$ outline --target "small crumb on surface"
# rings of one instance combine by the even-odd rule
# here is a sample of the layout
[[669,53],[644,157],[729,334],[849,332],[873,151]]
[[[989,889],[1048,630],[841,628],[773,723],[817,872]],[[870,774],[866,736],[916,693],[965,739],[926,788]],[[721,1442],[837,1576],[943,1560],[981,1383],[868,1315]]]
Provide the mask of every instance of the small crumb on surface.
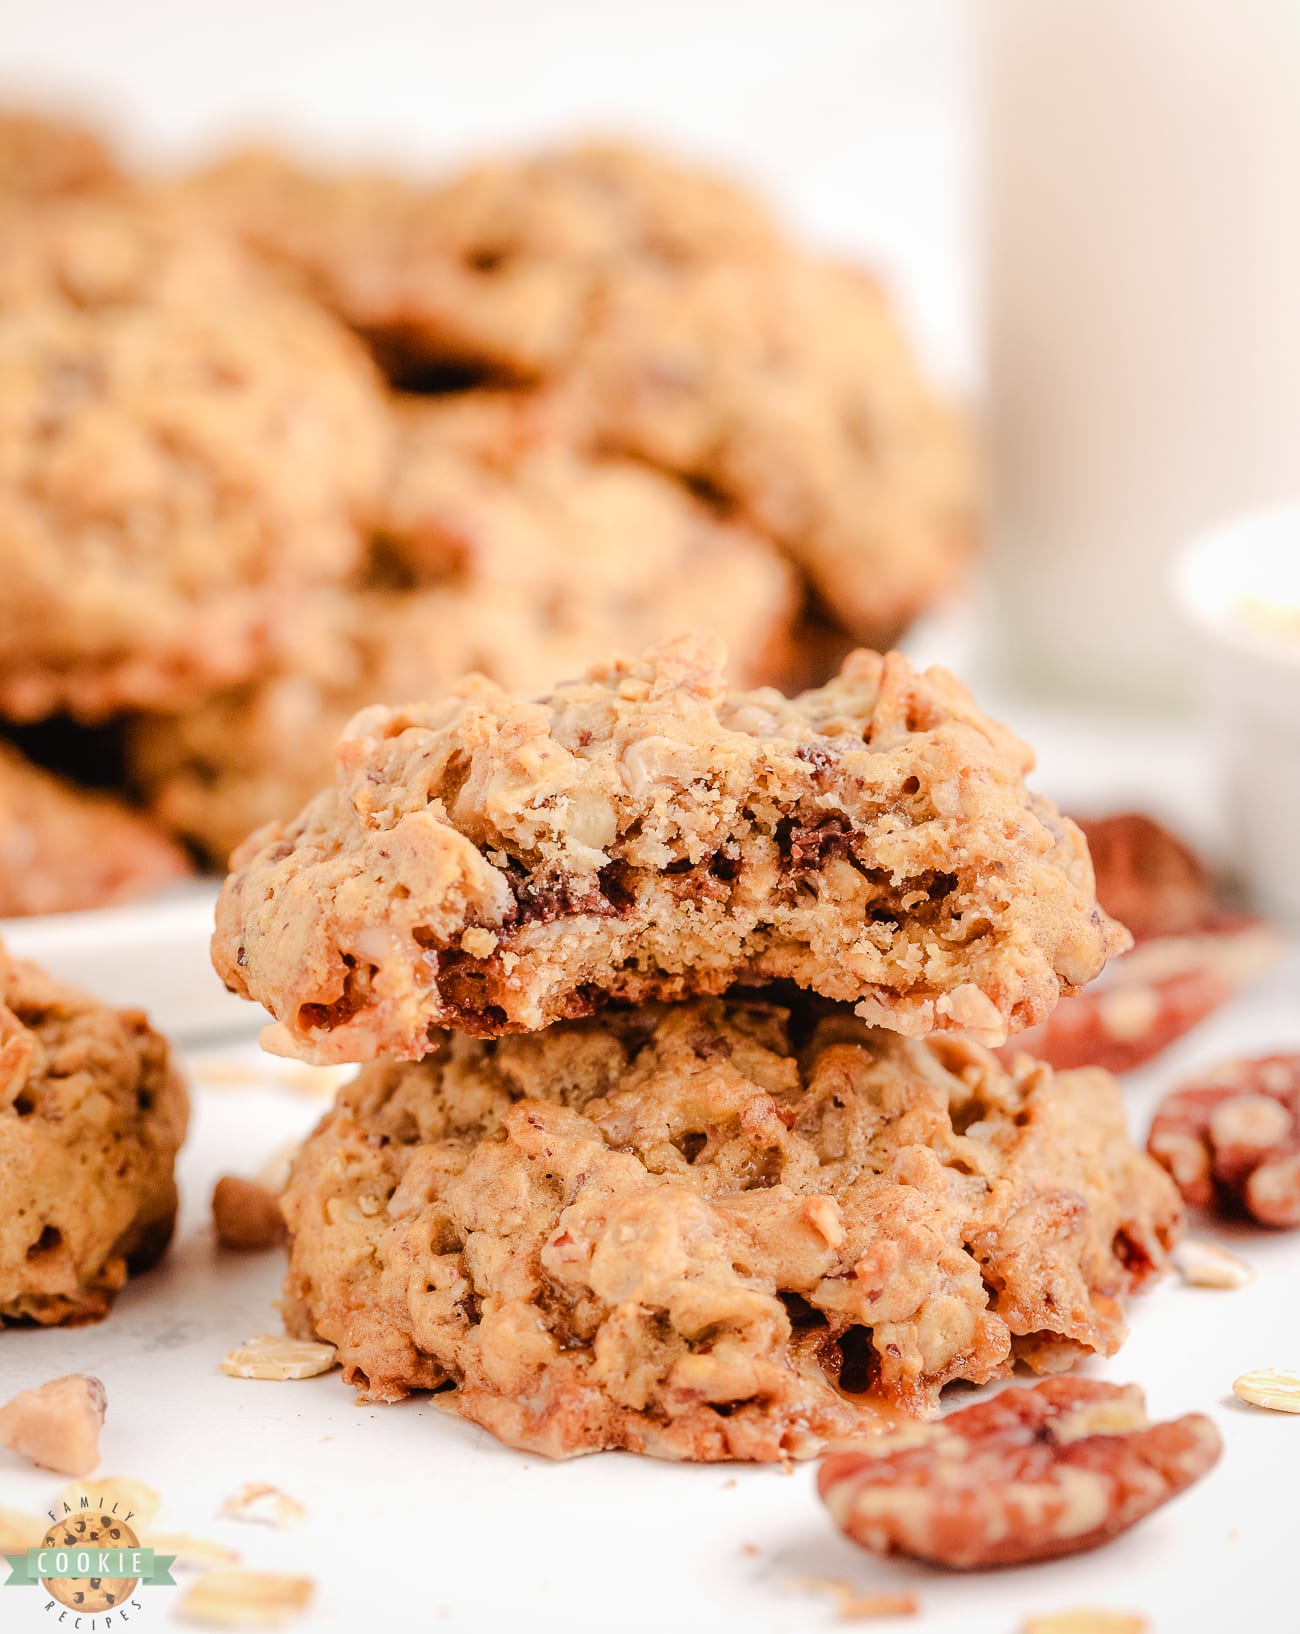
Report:
[[103,1383],[89,1374],[71,1374],[19,1393],[0,1409],[0,1444],[39,1466],[75,1476],[90,1474],[99,1463],[99,1435],[105,1417],[107,1398]]

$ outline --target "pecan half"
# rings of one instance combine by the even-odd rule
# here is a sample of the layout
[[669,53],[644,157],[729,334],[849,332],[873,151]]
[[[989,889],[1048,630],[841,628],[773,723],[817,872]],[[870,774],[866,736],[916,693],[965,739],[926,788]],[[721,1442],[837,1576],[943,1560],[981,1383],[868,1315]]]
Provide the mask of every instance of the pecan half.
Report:
[[1131,930],[1136,944],[1133,951],[1113,962],[1095,986],[1063,1001],[1045,1021],[1006,1047],[1022,1049],[1059,1070],[1093,1064],[1114,1072],[1127,1072],[1149,1061],[1207,1017],[1275,962],[1282,944],[1268,924],[1230,908],[1206,867],[1180,839],[1145,815],[1128,813],[1079,821],[1090,844],[1099,903]]
[[1148,1141],[1149,1153],[1168,1170],[1188,1204],[1233,1216],[1244,1215],[1270,1227],[1300,1226],[1300,1053],[1229,1063],[1166,1096],[1155,1114]]
[[1167,1423],[1149,1424],[1141,1389],[1062,1376],[1031,1387],[1013,1387],[986,1401],[887,1440],[869,1451],[837,1453],[822,1461],[818,1489],[836,1522],[851,1540],[877,1555],[901,1554],[959,1570],[1007,1566],[1088,1550],[1110,1540],[1191,1484],[1213,1466],[1222,1451],[1218,1432],[1207,1418],[1195,1413]]

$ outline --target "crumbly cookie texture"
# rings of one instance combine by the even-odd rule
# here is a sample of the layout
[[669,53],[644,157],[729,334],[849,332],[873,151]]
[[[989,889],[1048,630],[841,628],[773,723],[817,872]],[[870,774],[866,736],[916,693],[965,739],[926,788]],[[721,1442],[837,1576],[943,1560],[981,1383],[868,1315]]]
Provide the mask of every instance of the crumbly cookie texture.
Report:
[[450,1034],[424,1063],[375,1062],[345,1089],[299,1156],[282,1203],[293,1237],[285,1307],[293,1330],[335,1343],[347,1380],[378,1401],[454,1381],[459,1411],[512,1445],[558,1457],[618,1446],[672,1459],[803,1458],[881,1427],[894,1413],[929,1414],[947,1382],[1001,1377],[1019,1360],[1048,1372],[1121,1343],[1123,1297],[1162,1267],[1181,1218],[1175,1188],[1127,1139],[1115,1081],[1097,1070],[1056,1076],[1023,1057],[1009,1073],[982,1047],[960,1039],[904,1040],[812,998],[736,991],[726,997],[613,1011],[531,1035],[486,1041]]
[[129,730],[131,774],[163,822],[194,841],[223,866],[232,849],[260,824],[295,814],[331,777],[334,745],[351,716],[367,705],[441,696],[472,670],[525,694],[545,688],[557,675],[579,674],[597,653],[629,649],[700,626],[750,658],[736,678],[744,683],[771,678],[786,667],[796,593],[790,570],[768,543],[738,526],[723,523],[675,480],[628,461],[585,457],[541,429],[545,408],[476,393],[467,398],[398,404],[397,458],[378,522],[374,557],[366,578],[350,587],[328,587],[298,600],[268,675],[179,714],[142,717]]
[[115,1011],[53,980],[35,965],[12,959],[0,948],[0,1321],[71,1322],[102,1317],[129,1274],[152,1266],[170,1240],[177,1203],[173,1163],[185,1132],[188,1108],[185,1090],[163,1040],[137,1011]]
[[541,1028],[612,999],[630,1001],[722,991],[734,982],[785,979],[856,1006],[865,1019],[912,1035],[959,1030],[998,1043],[1090,979],[1127,938],[1096,905],[1087,850],[1077,829],[1023,784],[1032,756],[943,670],[918,673],[902,656],[856,652],[831,684],[790,701],[775,691],[728,692],[718,645],[684,636],[633,662],[611,662],[531,703],[473,677],[440,703],[359,714],[338,747],[336,781],[288,825],[270,824],[237,850],[217,908],[213,962],[231,990],[261,1001],[280,1022],[271,1045],[322,1062],[423,1056],[444,1026],[484,1035]]
[[16,108],[0,109],[0,206],[95,191],[112,186],[121,179],[116,164],[100,136],[80,124]]
[[33,764],[11,746],[0,741],[0,918],[102,907],[139,897],[189,876],[193,870],[188,856],[171,838],[148,819],[113,797],[81,789]]
[[369,516],[385,470],[386,414],[373,366],[353,338],[324,312],[272,282],[263,270],[158,203],[88,198],[0,219],[0,654],[0,710],[28,720],[59,710],[93,721],[126,707],[169,708],[249,676],[264,661],[273,627],[303,587],[340,578],[356,566],[362,551],[361,519]]
[[880,284],[861,270],[824,263],[789,240],[756,200],[710,171],[624,144],[584,144],[483,165],[425,191],[392,175],[314,176],[270,155],[244,155],[191,184],[191,197],[278,264],[294,269],[316,295],[372,339],[391,374],[418,380],[421,370],[471,369],[517,381],[558,383],[574,397],[574,429],[589,440],[683,474],[719,496],[781,544],[835,618],[867,644],[885,645],[962,576],[976,530],[978,486],[967,430],[928,387]]

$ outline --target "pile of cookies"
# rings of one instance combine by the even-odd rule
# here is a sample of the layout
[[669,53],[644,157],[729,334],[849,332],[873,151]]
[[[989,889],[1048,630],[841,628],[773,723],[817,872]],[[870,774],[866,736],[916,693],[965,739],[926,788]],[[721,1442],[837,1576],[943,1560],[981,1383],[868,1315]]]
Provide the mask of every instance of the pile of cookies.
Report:
[[[690,628],[720,636],[737,656],[736,684],[823,682],[854,639],[886,645],[959,579],[972,540],[975,480],[963,428],[923,381],[880,288],[868,275],[809,254],[745,191],[694,166],[631,147],[586,145],[489,163],[440,180],[318,172],[273,155],[242,155],[196,175],[128,176],[93,133],[13,113],[0,120],[0,720],[0,914],[94,906],[152,889],[189,871],[188,851],[217,866],[252,827],[295,810],[328,775],[331,744],[358,707],[438,695],[469,669],[526,694],[610,651],[632,651]],[[83,798],[73,783],[111,787],[117,800]]]
[[456,1409],[512,1445],[560,1457],[614,1446],[681,1460],[803,1458],[934,1407],[945,1384],[1005,1377],[1017,1363],[1049,1373],[1120,1345],[1125,1297],[1164,1267],[1182,1217],[1170,1178],[1127,1140],[1117,1085],[1099,1068],[1057,1073],[1023,1055],[1004,1066],[992,1050],[1091,980],[1128,937],[1099,907],[1081,832],[1024,784],[1033,757],[947,674],[859,650],[827,685],[790,700],[774,689],[734,690],[715,641],[683,637],[527,700],[479,677],[426,704],[361,712],[338,744],[334,780],[291,823],[271,823],[237,850],[218,908],[213,961],[229,987],[270,1009],[269,1047],[313,1061],[363,1064],[299,1155],[282,1204],[293,1238],[285,1309],[292,1332],[335,1344],[346,1379],[375,1401],[453,1386]]

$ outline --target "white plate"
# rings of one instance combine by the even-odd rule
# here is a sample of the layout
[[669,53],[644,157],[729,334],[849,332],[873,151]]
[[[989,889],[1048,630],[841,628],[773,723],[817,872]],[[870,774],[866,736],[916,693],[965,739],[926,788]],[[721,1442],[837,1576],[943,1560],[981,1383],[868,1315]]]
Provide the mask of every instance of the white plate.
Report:
[[148,902],[85,912],[0,920],[0,938],[16,957],[32,959],[60,978],[115,1006],[146,1009],[154,1026],[174,1040],[186,1042],[256,1030],[267,1018],[259,1008],[228,993],[212,968],[208,951],[218,886],[215,881],[202,879]]

